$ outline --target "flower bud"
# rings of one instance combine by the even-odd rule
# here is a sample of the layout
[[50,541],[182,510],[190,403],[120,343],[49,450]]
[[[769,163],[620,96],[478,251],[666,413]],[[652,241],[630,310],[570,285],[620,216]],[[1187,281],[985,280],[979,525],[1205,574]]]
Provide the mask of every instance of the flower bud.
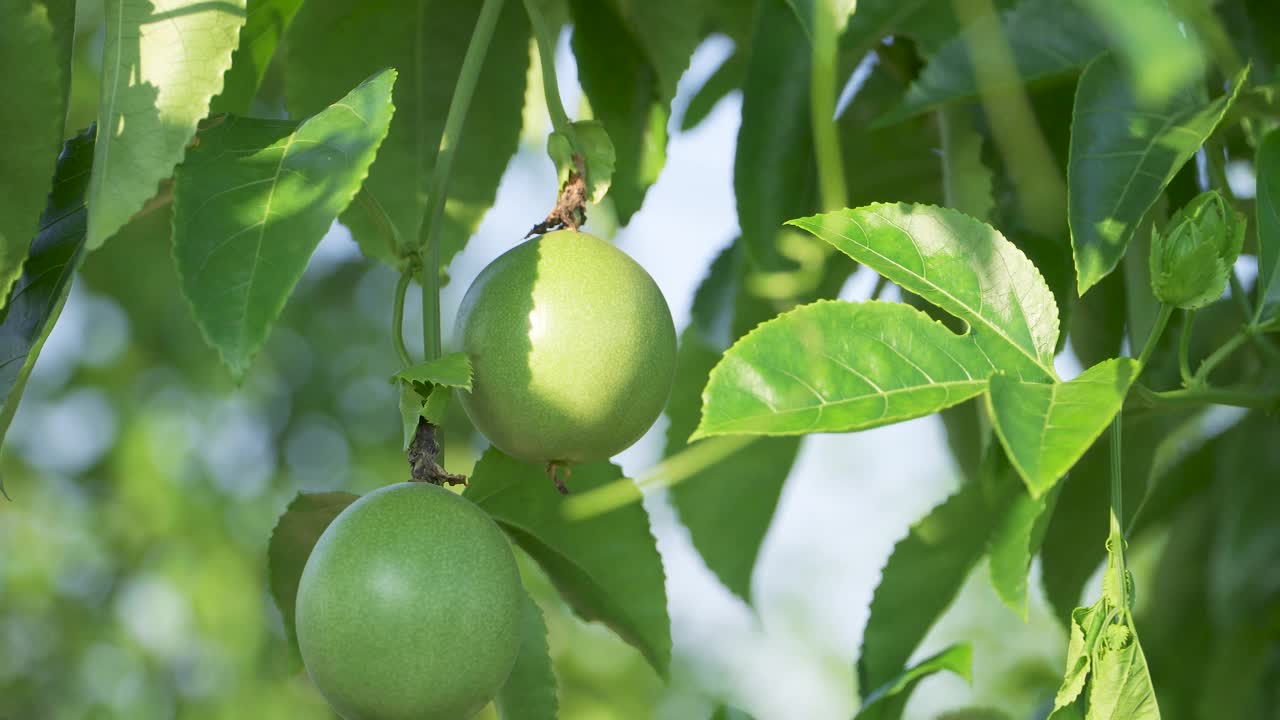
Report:
[[1153,292],[1160,301],[1184,309],[1198,308],[1211,303],[1222,295],[1232,268],[1243,246],[1245,217],[1231,208],[1217,192],[1211,191],[1200,194],[1173,216],[1162,234],[1154,230],[1150,258],[1150,279]]

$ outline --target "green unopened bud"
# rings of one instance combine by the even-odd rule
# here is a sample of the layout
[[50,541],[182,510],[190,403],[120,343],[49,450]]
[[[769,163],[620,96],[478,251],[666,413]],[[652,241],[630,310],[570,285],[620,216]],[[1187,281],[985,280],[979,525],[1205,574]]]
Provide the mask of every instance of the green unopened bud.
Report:
[[1243,246],[1246,218],[1228,205],[1218,192],[1211,191],[1200,194],[1172,217],[1163,234],[1153,232],[1150,260],[1151,287],[1156,297],[1163,302],[1184,309],[1197,308],[1209,304],[1221,296],[1228,281],[1229,274]]

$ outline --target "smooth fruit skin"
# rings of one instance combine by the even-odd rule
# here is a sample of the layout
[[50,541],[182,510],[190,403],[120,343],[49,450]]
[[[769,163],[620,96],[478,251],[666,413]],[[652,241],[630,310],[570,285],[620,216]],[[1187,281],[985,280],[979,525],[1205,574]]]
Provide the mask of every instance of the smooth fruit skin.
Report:
[[473,369],[473,391],[459,393],[465,410],[477,428],[498,448],[512,457],[533,462],[580,463],[606,459],[629,447],[647,431],[664,408],[675,373],[676,339],[671,313],[659,288],[643,267],[611,244],[585,233],[562,230],[528,241],[501,255],[481,272],[462,300],[456,325],[457,343],[470,357]]
[[504,684],[519,651],[524,595],[515,560],[506,538],[490,517],[469,501],[443,488],[423,483],[403,483],[378,489],[349,505],[325,530],[305,565],[296,601],[296,628],[302,658],[313,683],[345,720],[463,720],[476,714]]

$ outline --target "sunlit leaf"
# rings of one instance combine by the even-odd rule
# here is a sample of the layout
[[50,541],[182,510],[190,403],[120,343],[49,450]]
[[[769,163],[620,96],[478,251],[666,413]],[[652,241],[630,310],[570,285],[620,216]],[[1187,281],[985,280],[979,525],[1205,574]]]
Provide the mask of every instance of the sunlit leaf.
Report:
[[169,177],[182,159],[200,121],[208,112],[210,101],[223,87],[223,73],[229,68],[245,17],[245,0],[229,0],[213,3],[196,0],[105,0],[105,33],[97,141],[89,193],[88,249],[97,248],[123,226],[155,194],[160,182]]
[[[84,205],[93,153],[94,133],[92,128],[67,141],[59,158],[51,190],[39,222],[39,230],[31,244],[30,253],[0,315],[0,393],[4,398],[0,413],[0,442],[7,431],[17,409],[29,375],[44,343],[60,313],[76,270],[83,258],[86,223],[86,212]],[[0,494],[4,479],[0,478]]]
[[1258,252],[1258,278],[1257,283],[1258,317],[1264,321],[1270,320],[1280,312],[1280,130],[1274,130],[1266,135],[1258,151],[1256,197]]
[[982,393],[994,369],[972,336],[959,336],[915,309],[900,303],[822,301],[796,309],[758,327],[729,349],[712,373],[704,394],[703,418],[694,437],[727,434],[779,435],[860,430],[927,415]]
[[1084,454],[1107,427],[1121,407],[1138,370],[1137,362],[1126,357],[1102,362],[1067,383],[1028,383],[999,374],[991,378],[987,404],[995,430],[1015,466],[1034,496],[1039,497],[1052,488]]
[[1056,302],[1039,272],[1016,247],[990,226],[952,210],[924,205],[879,204],[788,221],[810,232],[902,287],[970,325],[970,338],[995,366],[1029,380],[1052,379],[1059,323]]
[[299,493],[278,520],[267,549],[269,584],[272,596],[282,617],[288,641],[295,663],[299,661],[295,621],[295,602],[301,577],[309,555],[326,528],[347,507],[359,497],[345,492],[328,492],[324,493]]
[[387,70],[369,79],[333,105],[296,126],[289,122],[246,119],[230,115],[201,133],[201,139],[176,174],[173,224],[175,253],[183,291],[205,336],[237,379],[244,375],[305,269],[310,256],[333,221],[355,196],[386,133],[393,109],[390,100],[396,71]]
[[1089,707],[1085,720],[1159,720],[1160,714],[1146,659],[1136,634],[1126,645],[1118,648],[1104,648],[1099,659],[1094,663],[1089,692]]
[[1140,221],[1176,173],[1186,163],[1216,127],[1243,84],[1247,70],[1237,74],[1228,93],[1206,103],[1197,88],[1184,88],[1158,107],[1140,103],[1118,59],[1109,53],[1090,64],[1080,78],[1074,110],[1068,176],[1069,217],[1079,290],[1082,294],[1117,267]]
[[61,143],[66,101],[64,90],[66,68],[61,60],[58,36],[68,31],[53,24],[64,19],[36,0],[0,0],[0,86],[0,184],[0,297],[6,297],[18,277],[39,225],[40,215],[53,177]]
[[557,686],[548,645],[546,625],[541,610],[533,600],[526,595],[525,610],[521,647],[514,666],[505,683],[494,699],[500,716],[505,720],[554,720],[558,717]]
[[1121,60],[1129,77],[1133,80],[1136,96],[1142,105],[1160,105],[1172,95],[1202,78],[1205,68],[1205,54],[1195,35],[1195,25],[1173,11],[1178,4],[1162,0],[1128,0],[1120,4],[1108,0],[1072,0],[1093,16],[1098,26]]
[[472,373],[470,361],[465,352],[454,352],[436,359],[422,362],[399,371],[392,377],[403,381],[463,388],[471,391]]
[[241,30],[239,44],[232,57],[231,67],[225,74],[223,90],[211,103],[211,112],[247,114],[250,110],[252,101],[287,29],[302,4],[302,0],[247,0],[245,24]]
[[965,643],[953,645],[905,670],[889,682],[877,688],[867,695],[863,706],[854,720],[899,720],[910,696],[920,682],[931,675],[941,672],[951,672],[971,682],[972,662],[972,647]]
[[[393,97],[396,110],[391,127],[360,195],[342,217],[366,255],[395,265],[398,261],[396,247],[413,247],[419,240],[430,180],[461,65],[480,12],[481,3],[446,0],[363,0],[354,4],[345,0],[306,0],[287,34],[286,94],[290,112],[299,117],[313,115],[363,79],[388,66],[400,72]],[[461,250],[495,199],[497,185],[519,143],[529,57],[530,26],[522,3],[513,0],[504,4],[483,64],[455,157],[441,235],[441,258],[444,266]]]
[[[643,505],[635,503],[586,519],[568,520],[562,512],[562,500],[542,466],[523,463],[490,448],[476,465],[465,495],[491,515],[524,551],[540,564],[570,606],[585,619],[603,621],[629,643],[636,647],[660,674],[666,675],[670,661],[671,644],[663,568]],[[567,484],[574,492],[585,492],[622,478],[621,471],[609,463],[575,465]]]

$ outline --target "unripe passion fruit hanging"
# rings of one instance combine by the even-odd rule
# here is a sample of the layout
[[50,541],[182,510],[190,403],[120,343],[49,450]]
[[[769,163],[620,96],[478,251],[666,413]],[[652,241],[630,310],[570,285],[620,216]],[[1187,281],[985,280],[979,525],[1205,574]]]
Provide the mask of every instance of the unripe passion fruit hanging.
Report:
[[657,284],[639,264],[609,243],[584,233],[563,229],[523,243],[497,258],[481,272],[462,300],[456,327],[458,343],[469,356],[473,367],[473,391],[460,393],[464,408],[476,427],[499,449],[516,458],[538,463],[581,463],[609,458],[637,441],[659,416],[670,391],[675,369],[676,339],[669,308]]
[[506,538],[489,516],[469,501],[436,485],[403,482],[371,492],[344,509],[323,533],[304,566],[296,601],[296,628],[302,659],[315,685],[345,720],[463,720],[476,714],[503,687],[520,647],[524,594],[514,557]]

